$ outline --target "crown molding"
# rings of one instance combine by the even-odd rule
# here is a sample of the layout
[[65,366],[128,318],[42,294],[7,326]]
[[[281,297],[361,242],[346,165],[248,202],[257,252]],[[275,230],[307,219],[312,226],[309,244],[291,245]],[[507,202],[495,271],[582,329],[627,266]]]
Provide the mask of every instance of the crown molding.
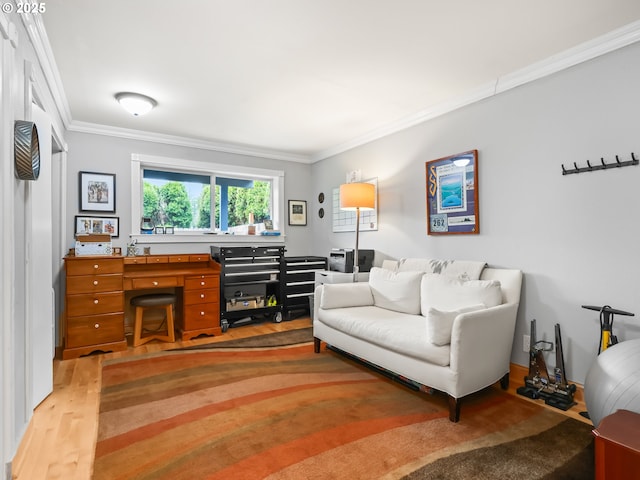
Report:
[[498,78],[493,81],[455,98],[418,112],[344,143],[316,153],[311,156],[313,163],[322,160],[412,127],[460,108],[550,75],[640,41],[640,21],[637,21],[599,37],[507,75]]
[[134,140],[145,141],[170,145],[194,148],[270,159],[302,163],[311,163],[311,158],[305,155],[295,154],[252,146],[195,139],[191,138],[123,128],[103,125],[86,122],[72,121],[68,128],[69,131],[109,136]]

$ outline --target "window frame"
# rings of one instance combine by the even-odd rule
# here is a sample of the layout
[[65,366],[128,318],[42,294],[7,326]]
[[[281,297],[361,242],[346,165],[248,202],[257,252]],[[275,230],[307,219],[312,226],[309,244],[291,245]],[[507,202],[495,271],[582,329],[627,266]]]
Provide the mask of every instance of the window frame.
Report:
[[[175,243],[204,242],[211,243],[215,237],[215,242],[251,240],[251,243],[268,243],[281,242],[284,235],[284,172],[280,170],[263,169],[254,167],[236,166],[176,158],[164,157],[133,153],[131,159],[131,238],[145,243]],[[274,228],[281,232],[281,236],[239,235],[212,235],[202,232],[177,232],[172,235],[151,235],[139,233],[139,224],[142,214],[143,176],[142,169],[152,169],[182,173],[190,173],[211,176],[214,186],[216,177],[226,177],[261,180],[267,180],[271,182],[272,210]],[[212,219],[214,218],[213,209],[216,195],[212,195]]]

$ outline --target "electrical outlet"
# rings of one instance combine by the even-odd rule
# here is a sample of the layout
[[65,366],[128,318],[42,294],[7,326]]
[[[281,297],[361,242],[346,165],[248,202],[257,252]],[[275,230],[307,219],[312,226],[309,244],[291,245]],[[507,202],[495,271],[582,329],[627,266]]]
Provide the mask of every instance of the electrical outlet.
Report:
[[530,335],[523,335],[523,351],[528,353],[530,350]]

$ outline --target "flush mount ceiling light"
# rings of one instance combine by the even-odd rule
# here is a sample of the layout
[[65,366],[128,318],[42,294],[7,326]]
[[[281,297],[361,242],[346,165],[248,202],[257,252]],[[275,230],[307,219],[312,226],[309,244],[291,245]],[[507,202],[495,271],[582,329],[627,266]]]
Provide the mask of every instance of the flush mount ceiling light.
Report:
[[135,116],[141,116],[152,110],[157,104],[157,103],[154,99],[144,95],[130,92],[120,92],[115,95],[116,100],[118,101],[125,110]]

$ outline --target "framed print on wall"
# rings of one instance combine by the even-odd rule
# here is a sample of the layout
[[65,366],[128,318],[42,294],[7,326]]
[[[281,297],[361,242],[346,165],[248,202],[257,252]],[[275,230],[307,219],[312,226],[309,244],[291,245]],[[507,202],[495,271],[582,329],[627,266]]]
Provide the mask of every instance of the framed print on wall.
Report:
[[478,170],[478,156],[477,149],[426,162],[426,184],[427,230],[428,235],[462,234],[479,234]]
[[93,211],[100,212],[115,213],[115,174],[111,174],[91,172],[81,172],[79,174],[79,210],[82,212],[89,212]]
[[74,231],[75,235],[82,234],[109,234],[113,237],[119,237],[119,217],[80,216],[75,216],[75,226]]
[[300,200],[288,200],[288,213],[289,211],[288,220],[289,225],[303,226],[307,226],[307,202]]

